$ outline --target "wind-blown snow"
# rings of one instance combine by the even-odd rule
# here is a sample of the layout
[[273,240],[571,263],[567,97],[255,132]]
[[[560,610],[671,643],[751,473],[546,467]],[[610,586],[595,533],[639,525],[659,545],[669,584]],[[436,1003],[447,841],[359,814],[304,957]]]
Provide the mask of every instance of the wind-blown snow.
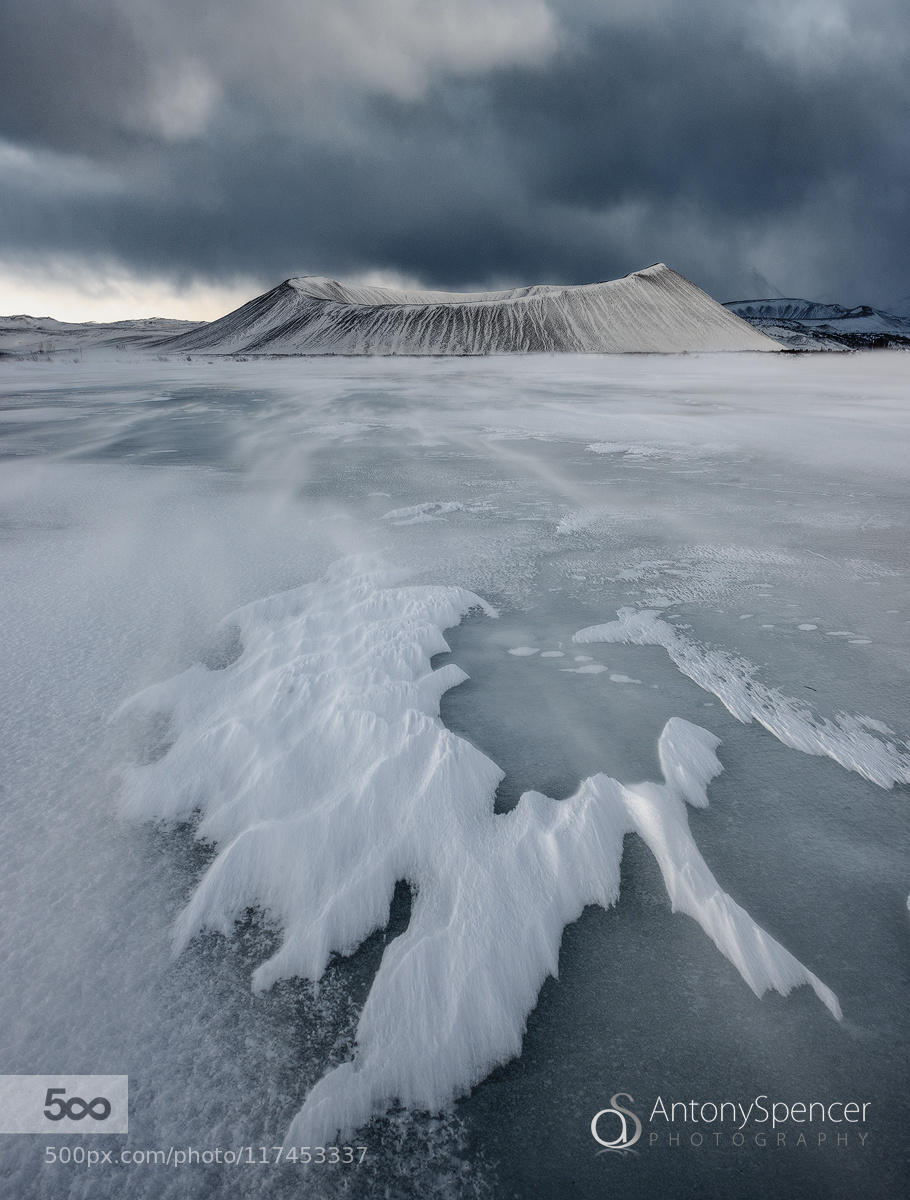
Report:
[[440,501],[433,501],[389,511],[383,515],[383,520],[387,520],[399,525],[418,524],[436,520],[453,513],[462,512],[473,513],[489,511],[490,505],[482,502]]
[[[832,718],[823,718],[806,705],[757,680],[755,666],[744,658],[719,649],[702,646],[662,619],[657,610],[640,610],[624,607],[617,612],[617,620],[579,630],[572,639],[577,643],[628,643],[663,647],[677,668],[701,687],[715,695],[736,718],[744,723],[756,720],[785,745],[811,755],[826,756],[883,788],[910,781],[910,746],[876,738],[870,729],[881,729],[880,723],[870,718],[841,713]],[[800,625],[799,629],[816,627]]]
[[510,352],[591,352],[778,351],[780,345],[755,329],[666,265],[658,264],[615,281],[581,286],[538,285],[506,291],[482,293],[402,292],[373,287],[350,287],[322,277],[292,278],[217,321],[162,343],[164,350],[254,354],[323,354],[470,355]]
[[659,863],[673,909],[693,916],[756,994],[808,984],[836,1017],[841,1015],[835,995],[759,926],[718,886],[689,832],[685,803],[705,807],[707,785],[721,771],[714,734],[678,718],[669,719],[658,741],[663,782],[625,786],[605,774],[593,775],[562,803],[529,791],[509,814],[494,814],[494,794],[503,774],[496,764],[439,720],[439,696],[467,678],[456,665],[431,669],[431,657],[447,649],[443,633],[473,608],[493,613],[480,597],[457,587],[403,586],[387,573],[345,560],[318,583],[252,604],[226,618],[243,645],[238,658],[219,671],[198,666],[133,698],[126,710],[169,716],[171,744],[164,755],[125,774],[124,807],[133,817],[183,820],[199,815],[198,836],[216,843],[218,853],[178,920],[174,943],[179,951],[203,928],[228,933],[250,906],[262,907],[284,930],[280,949],[253,974],[257,990],[294,974],[318,981],[333,953],[347,954],[386,922],[396,881],[407,880],[415,890],[410,925],[387,948],[360,1017],[354,1058],[329,1073],[313,1088],[287,1134],[289,1144],[322,1144],[350,1133],[395,1103],[438,1111],[521,1050],[525,1021],[547,976],[557,974],[562,931],[590,903],[608,907],[618,898],[624,835],[638,832]]

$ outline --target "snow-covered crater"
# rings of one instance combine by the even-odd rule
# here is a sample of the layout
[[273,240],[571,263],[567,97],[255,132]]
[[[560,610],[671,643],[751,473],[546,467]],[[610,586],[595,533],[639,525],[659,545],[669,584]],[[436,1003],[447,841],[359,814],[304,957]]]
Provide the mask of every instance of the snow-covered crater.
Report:
[[289,355],[313,354],[464,355],[523,352],[670,353],[693,351],[776,351],[782,347],[662,263],[617,280],[580,286],[537,285],[505,291],[461,293],[393,290],[379,287],[351,286],[320,277],[292,278],[217,321],[163,342],[165,351]]

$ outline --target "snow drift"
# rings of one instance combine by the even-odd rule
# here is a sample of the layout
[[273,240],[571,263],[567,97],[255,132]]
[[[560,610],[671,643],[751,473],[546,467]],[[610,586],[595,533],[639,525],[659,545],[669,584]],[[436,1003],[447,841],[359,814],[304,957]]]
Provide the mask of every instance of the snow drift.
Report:
[[347,286],[321,277],[292,278],[219,320],[161,342],[162,350],[219,353],[295,355],[301,354],[470,355],[511,352],[595,352],[774,351],[782,348],[666,265],[659,264],[611,282],[579,286],[538,285],[500,292],[461,293],[396,291],[384,288]]
[[[825,756],[883,788],[910,783],[910,746],[873,718],[841,712],[827,719],[818,714],[804,701],[788,697],[758,680],[755,666],[745,658],[716,648],[702,646],[661,618],[660,610],[619,608],[616,620],[579,630],[573,637],[575,644],[620,643],[663,647],[676,667],[700,687],[716,696],[736,719],[744,723],[757,721],[783,744],[810,755]],[[883,732],[891,737],[875,736]]]
[[496,764],[439,720],[439,696],[467,678],[455,664],[432,670],[430,657],[448,649],[442,632],[473,608],[492,612],[479,597],[456,587],[400,586],[387,574],[345,561],[319,583],[252,604],[227,618],[243,646],[234,662],[216,671],[200,665],[133,698],[127,708],[170,717],[171,746],[160,758],[127,772],[124,804],[134,818],[199,819],[198,836],[215,842],[219,851],[176,924],[178,951],[204,928],[227,933],[250,906],[261,907],[283,928],[283,943],[254,973],[259,990],[289,975],[319,980],[333,953],[347,954],[386,923],[396,881],[407,880],[415,890],[410,925],[386,949],[359,1021],[354,1058],[331,1071],[314,1087],[288,1132],[288,1144],[329,1144],[336,1134],[346,1136],[397,1102],[423,1110],[439,1111],[521,1050],[525,1021],[547,976],[556,975],[562,931],[589,903],[610,907],[618,898],[624,835],[637,832],[656,857],[674,910],[693,916],[756,994],[808,984],[836,1017],[841,1015],[834,993],[762,929],[720,888],[691,836],[685,805],[706,806],[706,785],[721,771],[715,735],[676,717],[667,722],[658,745],[664,782],[624,786],[604,773],[589,778],[564,802],[528,791],[509,814],[494,814],[494,793],[503,774]]

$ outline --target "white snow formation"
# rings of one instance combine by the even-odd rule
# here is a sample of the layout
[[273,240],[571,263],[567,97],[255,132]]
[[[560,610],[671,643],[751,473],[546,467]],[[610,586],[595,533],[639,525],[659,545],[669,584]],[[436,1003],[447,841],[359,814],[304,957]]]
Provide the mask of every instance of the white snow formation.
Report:
[[910,783],[910,746],[875,736],[873,730],[889,734],[893,732],[872,718],[840,713],[831,718],[823,718],[802,701],[791,698],[757,680],[755,666],[743,657],[715,648],[702,646],[661,618],[659,610],[625,608],[618,609],[617,620],[579,630],[572,639],[578,644],[621,643],[662,646],[678,669],[703,689],[715,695],[735,718],[746,724],[754,719],[785,745],[811,755],[825,756],[887,790],[897,783]]
[[557,974],[562,930],[590,904],[610,907],[618,897],[624,835],[637,832],[657,858],[673,909],[693,916],[756,994],[808,984],[836,1017],[841,1015],[835,995],[722,891],[691,837],[685,805],[706,806],[706,785],[721,771],[715,735],[680,718],[668,720],[658,743],[663,782],[625,786],[603,773],[589,778],[564,802],[528,791],[510,813],[494,814],[494,795],[503,773],[488,757],[440,722],[439,697],[467,677],[454,663],[432,670],[430,657],[448,649],[443,634],[473,608],[493,612],[478,596],[456,587],[402,586],[388,573],[346,559],[321,582],[254,603],[226,618],[243,642],[240,657],[220,671],[198,666],[133,698],[126,708],[170,717],[172,744],[156,761],[128,769],[124,806],[137,819],[199,820],[198,837],[213,841],[219,851],[176,923],[177,951],[205,928],[227,933],[251,905],[266,911],[284,930],[281,948],[253,974],[257,990],[291,975],[319,981],[333,953],[348,954],[387,921],[396,880],[408,880],[414,892],[409,927],[387,946],[359,1020],[354,1057],[318,1081],[288,1130],[288,1144],[331,1144],[397,1103],[423,1110],[439,1111],[521,1050],[525,1021],[547,976]]
[[311,354],[452,355],[553,351],[605,353],[711,351],[778,351],[781,345],[756,330],[665,264],[657,264],[618,280],[581,286],[537,285],[505,291],[468,293],[397,291],[373,286],[349,286],[321,277],[292,278],[222,318],[161,343],[165,351],[289,355]]

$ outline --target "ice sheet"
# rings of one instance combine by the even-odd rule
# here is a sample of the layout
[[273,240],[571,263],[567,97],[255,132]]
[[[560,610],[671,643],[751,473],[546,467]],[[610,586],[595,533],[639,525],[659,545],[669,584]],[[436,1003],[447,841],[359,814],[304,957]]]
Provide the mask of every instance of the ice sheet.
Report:
[[[604,775],[633,795],[664,784],[658,749],[664,726],[680,717],[722,739],[708,809],[687,807],[690,834],[721,890],[837,993],[846,1018],[835,1022],[809,986],[758,1001],[697,921],[672,914],[659,861],[638,834],[626,837],[616,904],[589,906],[560,934],[557,977],[544,973],[515,1059],[486,1077],[440,1122],[404,1109],[361,1130],[370,1155],[358,1174],[325,1168],[318,1181],[319,1200],[386,1193],[411,1200],[520,1194],[603,1196],[603,1161],[588,1153],[590,1117],[613,1092],[733,1095],[864,1095],[874,1100],[876,1153],[821,1158],[743,1148],[735,1190],[745,1200],[826,1186],[831,1197],[903,1195],[897,1146],[909,1122],[901,1047],[910,1035],[905,993],[908,814],[905,784],[887,791],[826,755],[800,753],[731,711],[681,671],[660,644],[572,645],[572,634],[630,609],[652,609],[687,642],[754,666],[753,680],[819,720],[864,713],[862,730],[882,747],[905,739],[909,667],[906,514],[910,433],[907,356],[518,356],[478,359],[135,360],[111,351],[111,361],[4,362],[0,371],[0,742],[5,760],[0,799],[0,1050],[9,1070],[127,1071],[136,1082],[131,1146],[279,1143],[316,1082],[356,1054],[355,1031],[379,966],[408,926],[408,900],[400,888],[391,920],[350,957],[331,956],[318,993],[290,978],[253,993],[251,975],[282,948],[267,929],[242,920],[231,940],[205,934],[169,960],[172,922],[201,884],[211,851],[185,832],[116,820],[115,783],[127,755],[109,716],[125,696],[190,670],[201,728],[219,695],[230,712],[229,678],[250,684],[235,696],[263,724],[211,744],[225,759],[224,794],[255,785],[259,746],[276,748],[257,778],[280,778],[297,718],[274,676],[273,725],[242,666],[240,627],[211,634],[220,617],[319,578],[341,555],[376,552],[408,573],[388,588],[457,587],[494,603],[498,621],[475,610],[444,636],[453,651],[431,659],[471,676],[439,698],[443,727],[505,773],[481,820],[537,809],[604,792],[589,782]],[[23,1200],[120,1198],[124,1175],[39,1166],[33,1141],[6,1139],[0,1191]],[[298,1197],[299,1171],[131,1173],[135,1200],[207,1200],[214,1196]],[[622,1184],[630,1200],[668,1194],[680,1179],[677,1151],[633,1160]],[[149,730],[162,778],[181,726],[156,719]],[[436,505],[464,505],[408,525],[383,518],[398,509],[431,516]],[[595,443],[654,451],[590,453]],[[198,770],[204,792],[222,777]],[[251,760],[229,757],[247,738]],[[607,671],[563,674],[588,662]]]
[[[313,585],[250,606],[226,618],[244,648],[235,661],[215,672],[200,666],[131,700],[122,712],[165,714],[172,741],[164,754],[127,774],[123,807],[130,816],[179,821],[199,816],[197,835],[220,850],[177,922],[174,946],[179,953],[203,929],[228,933],[249,908],[261,908],[283,929],[281,946],[253,975],[256,990],[295,974],[318,982],[334,953],[348,954],[385,923],[397,880],[406,880],[415,892],[410,924],[386,951],[360,1018],[355,1056],[316,1084],[287,1134],[288,1145],[332,1144],[395,1104],[440,1111],[520,1050],[525,1022],[547,975],[556,975],[562,931],[591,903],[607,908],[617,900],[624,835],[638,832],[658,861],[673,908],[694,917],[756,994],[808,984],[837,1018],[841,1011],[833,993],[760,927],[719,887],[690,835],[684,805],[707,806],[707,785],[720,771],[716,735],[677,717],[667,722],[658,745],[664,783],[625,787],[604,773],[591,777],[564,803],[527,791],[513,812],[494,816],[493,797],[503,771],[439,720],[439,696],[467,678],[454,664],[432,671],[429,658],[448,648],[442,634],[472,609],[494,612],[480,597],[457,588],[400,586],[387,572],[345,559]],[[605,670],[594,663],[577,671]]]

